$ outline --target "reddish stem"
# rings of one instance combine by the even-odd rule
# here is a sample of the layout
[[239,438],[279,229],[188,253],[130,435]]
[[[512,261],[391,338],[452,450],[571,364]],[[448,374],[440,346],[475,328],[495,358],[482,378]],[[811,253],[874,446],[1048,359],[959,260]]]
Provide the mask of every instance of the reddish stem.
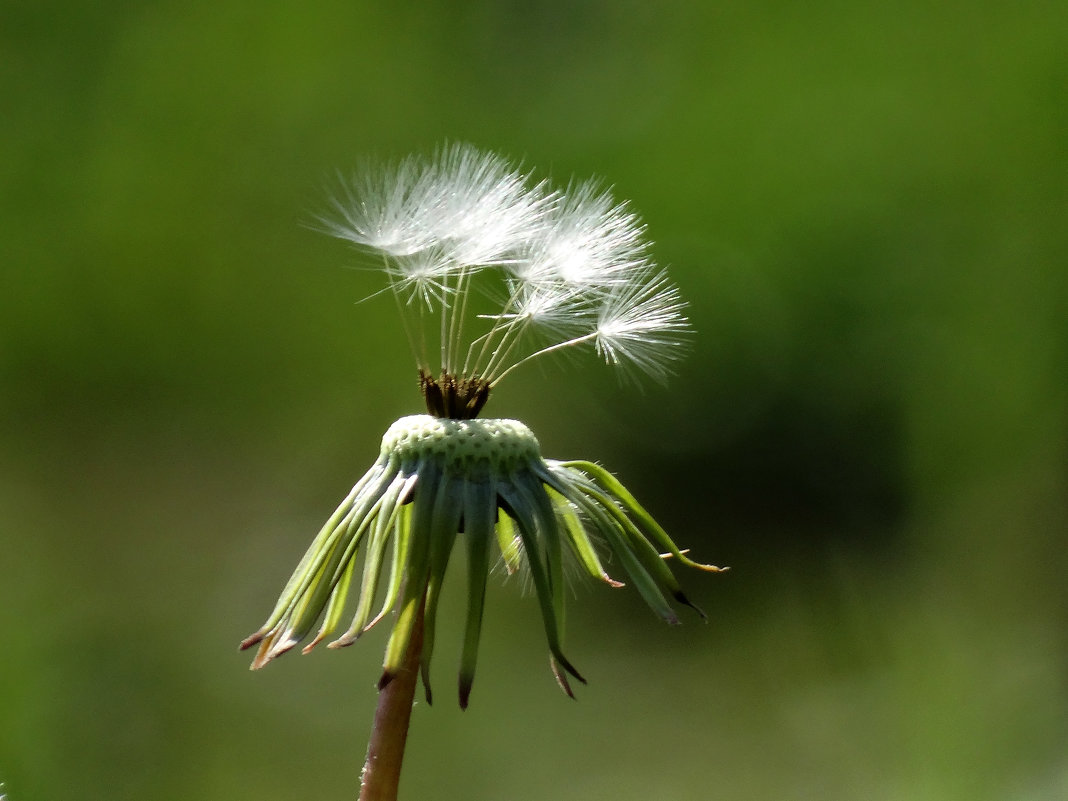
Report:
[[362,775],[359,801],[396,801],[403,757],[418,676],[423,639],[424,597],[413,624],[410,640],[403,663],[397,673],[380,691],[366,760]]

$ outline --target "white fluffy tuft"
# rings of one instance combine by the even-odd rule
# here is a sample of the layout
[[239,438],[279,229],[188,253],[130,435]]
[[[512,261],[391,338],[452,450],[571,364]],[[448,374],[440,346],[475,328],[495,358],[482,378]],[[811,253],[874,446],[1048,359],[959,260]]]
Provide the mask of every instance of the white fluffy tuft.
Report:
[[[574,182],[558,191],[500,157],[461,143],[443,146],[429,159],[412,156],[382,169],[362,171],[344,183],[332,202],[334,215],[320,221],[327,232],[383,258],[384,269],[404,311],[418,307],[417,319],[405,323],[420,367],[429,369],[428,338],[439,337],[442,371],[481,377],[493,385],[517,366],[545,353],[574,346],[592,346],[609,364],[635,367],[658,380],[665,380],[689,329],[676,286],[652,264],[645,228],[637,216],[594,181]],[[496,298],[498,311],[487,313],[485,300]],[[440,323],[427,323],[426,312],[440,314]]]

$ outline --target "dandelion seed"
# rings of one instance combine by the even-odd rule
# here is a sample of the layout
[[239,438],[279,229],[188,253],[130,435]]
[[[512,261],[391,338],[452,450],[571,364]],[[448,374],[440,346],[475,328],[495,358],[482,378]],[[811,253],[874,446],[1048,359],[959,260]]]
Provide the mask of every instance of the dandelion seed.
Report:
[[627,211],[625,204],[616,204],[609,193],[599,190],[593,181],[574,185],[561,193],[540,238],[534,242],[527,258],[521,262],[522,276],[532,281],[560,281],[567,285],[594,289],[626,280],[626,273],[644,262],[649,246],[643,237],[644,227],[635,215]]
[[539,235],[545,213],[550,207],[553,198],[546,196],[544,184],[530,186],[525,176],[513,168],[502,158],[481,153],[463,144],[442,149],[437,167],[428,169],[428,175],[435,175],[434,207],[414,209],[414,214],[426,216],[428,226],[455,263],[468,267],[496,264],[510,257],[517,243]]
[[427,173],[426,165],[415,157],[410,157],[388,170],[366,168],[346,181],[340,181],[340,196],[335,196],[331,203],[334,214],[319,218],[324,230],[337,237],[393,258],[409,256],[433,245],[436,237],[426,218],[425,210],[433,207],[438,186]]
[[662,383],[670,373],[670,364],[679,357],[681,349],[689,332],[689,326],[682,314],[684,304],[677,290],[664,273],[649,269],[634,282],[613,287],[599,311],[596,329],[596,347],[607,362],[614,365],[631,364]]

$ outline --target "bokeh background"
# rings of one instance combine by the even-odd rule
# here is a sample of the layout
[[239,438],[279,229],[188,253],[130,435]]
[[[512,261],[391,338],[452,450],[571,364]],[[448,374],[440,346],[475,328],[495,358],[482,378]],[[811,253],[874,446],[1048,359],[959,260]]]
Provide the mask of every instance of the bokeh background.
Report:
[[1062,2],[895,3],[531,2],[37,2],[0,5],[0,776],[9,800],[355,798],[385,637],[378,631],[349,650],[288,657],[253,675],[235,644],[259,625],[312,534],[375,455],[380,435],[395,417],[420,410],[411,360],[390,302],[356,302],[381,286],[353,252],[305,227],[336,170],[461,140],[504,153],[559,181],[598,174],[634,203],[687,299],[698,336],[672,385],[636,390],[593,361],[517,373],[495,394],[488,412],[525,419],[552,457],[596,458],[616,471],[683,544],[733,572],[682,577],[711,620],[664,628],[629,590],[576,586],[568,652],[591,681],[574,704],[555,689],[533,598],[514,582],[493,587],[472,708],[461,714],[452,699],[463,591],[446,596],[435,664],[440,702],[416,707],[401,796],[408,799],[840,799],[1052,801],[1068,797],[1068,13]]

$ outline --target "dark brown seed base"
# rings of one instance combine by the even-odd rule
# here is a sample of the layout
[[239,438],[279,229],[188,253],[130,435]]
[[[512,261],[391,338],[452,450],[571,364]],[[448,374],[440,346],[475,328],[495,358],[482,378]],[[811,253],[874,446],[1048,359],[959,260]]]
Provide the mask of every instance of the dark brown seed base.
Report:
[[487,401],[490,393],[490,384],[486,380],[476,377],[469,378],[465,377],[459,378],[443,371],[439,380],[421,368],[419,374],[420,389],[424,397],[429,415],[440,418],[461,419],[473,419],[477,417]]

